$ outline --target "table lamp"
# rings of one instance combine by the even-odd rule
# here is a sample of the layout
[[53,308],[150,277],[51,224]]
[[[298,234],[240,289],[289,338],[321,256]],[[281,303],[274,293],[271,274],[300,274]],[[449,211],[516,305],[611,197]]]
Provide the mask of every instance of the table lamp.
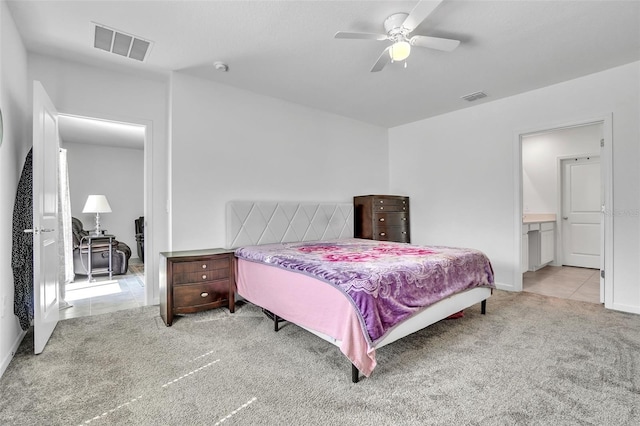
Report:
[[95,224],[95,235],[100,235],[101,231],[100,226],[100,213],[107,213],[112,211],[107,199],[104,195],[89,195],[83,209],[83,213],[96,213]]

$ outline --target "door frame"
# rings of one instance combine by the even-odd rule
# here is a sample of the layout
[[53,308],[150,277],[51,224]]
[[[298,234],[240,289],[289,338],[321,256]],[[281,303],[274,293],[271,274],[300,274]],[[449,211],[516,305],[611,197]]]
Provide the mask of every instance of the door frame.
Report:
[[144,209],[145,224],[144,257],[145,305],[152,305],[158,303],[154,299],[155,294],[153,284],[153,272],[157,267],[156,260],[152,254],[154,249],[153,232],[153,196],[153,142],[152,138],[153,132],[153,121],[149,120],[125,116],[120,116],[84,110],[65,109],[58,111],[61,115],[81,117],[100,120],[111,121],[144,126],[145,128],[144,143],[144,152],[143,156],[144,160],[144,181],[143,185],[144,197]]
[[604,287],[604,306],[609,309],[613,308],[614,261],[613,256],[613,217],[611,213],[613,206],[613,138],[612,127],[613,113],[607,113],[599,116],[588,118],[536,126],[532,128],[516,131],[515,136],[514,162],[517,166],[514,170],[514,236],[514,261],[513,291],[523,291],[523,277],[521,271],[522,242],[523,192],[523,180],[522,147],[523,137],[536,133],[549,132],[569,128],[602,123],[603,138],[604,144],[600,151],[602,184],[604,209],[601,224],[601,265],[604,265],[605,277],[601,277],[601,288]]

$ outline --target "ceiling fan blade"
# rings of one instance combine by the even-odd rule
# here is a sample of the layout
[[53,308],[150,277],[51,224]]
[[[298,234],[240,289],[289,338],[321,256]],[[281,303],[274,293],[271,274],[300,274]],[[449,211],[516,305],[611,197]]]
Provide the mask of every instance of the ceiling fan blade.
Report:
[[391,49],[391,46],[388,46],[382,53],[370,71],[371,72],[377,72],[381,71],[384,67],[390,60],[389,50]]
[[415,35],[410,40],[410,45],[415,46],[424,47],[438,50],[450,52],[457,48],[460,43],[459,40],[448,39],[435,37]]
[[437,8],[443,0],[420,0],[410,13],[402,25],[411,32]]
[[389,36],[382,34],[364,33],[350,32],[346,32],[338,31],[334,36],[334,38],[339,39],[357,39],[380,40],[387,40]]

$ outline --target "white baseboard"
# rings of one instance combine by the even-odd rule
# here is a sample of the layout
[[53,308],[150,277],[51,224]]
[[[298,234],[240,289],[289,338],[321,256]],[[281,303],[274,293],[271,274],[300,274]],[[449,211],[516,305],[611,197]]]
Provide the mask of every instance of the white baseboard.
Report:
[[21,331],[21,333],[19,334],[11,347],[10,351],[6,354],[2,361],[0,365],[0,377],[2,377],[14,356],[25,335],[26,335],[26,331]]
[[632,305],[628,305],[617,303],[613,303],[610,308],[617,311],[628,313],[636,314],[640,314],[640,307]]
[[500,290],[509,291],[516,291],[514,286],[512,284],[508,284],[495,282],[496,289]]

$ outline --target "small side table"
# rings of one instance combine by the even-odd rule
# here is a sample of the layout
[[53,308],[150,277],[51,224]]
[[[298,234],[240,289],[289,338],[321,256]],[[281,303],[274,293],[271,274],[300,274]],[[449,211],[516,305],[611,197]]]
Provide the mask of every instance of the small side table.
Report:
[[90,234],[82,238],[87,241],[87,254],[88,260],[87,265],[88,281],[91,281],[93,273],[92,260],[92,250],[94,242],[99,241],[108,240],[109,253],[108,258],[108,266],[109,280],[111,280],[113,271],[112,264],[112,258],[113,254],[112,247],[112,243],[115,236],[110,234],[101,234],[97,235],[93,234]]
[[235,257],[233,249],[215,248],[211,249],[167,252],[160,253],[160,281],[159,285],[160,295],[160,314],[166,326],[172,326],[175,314],[187,314],[226,306],[232,314],[235,309]]

